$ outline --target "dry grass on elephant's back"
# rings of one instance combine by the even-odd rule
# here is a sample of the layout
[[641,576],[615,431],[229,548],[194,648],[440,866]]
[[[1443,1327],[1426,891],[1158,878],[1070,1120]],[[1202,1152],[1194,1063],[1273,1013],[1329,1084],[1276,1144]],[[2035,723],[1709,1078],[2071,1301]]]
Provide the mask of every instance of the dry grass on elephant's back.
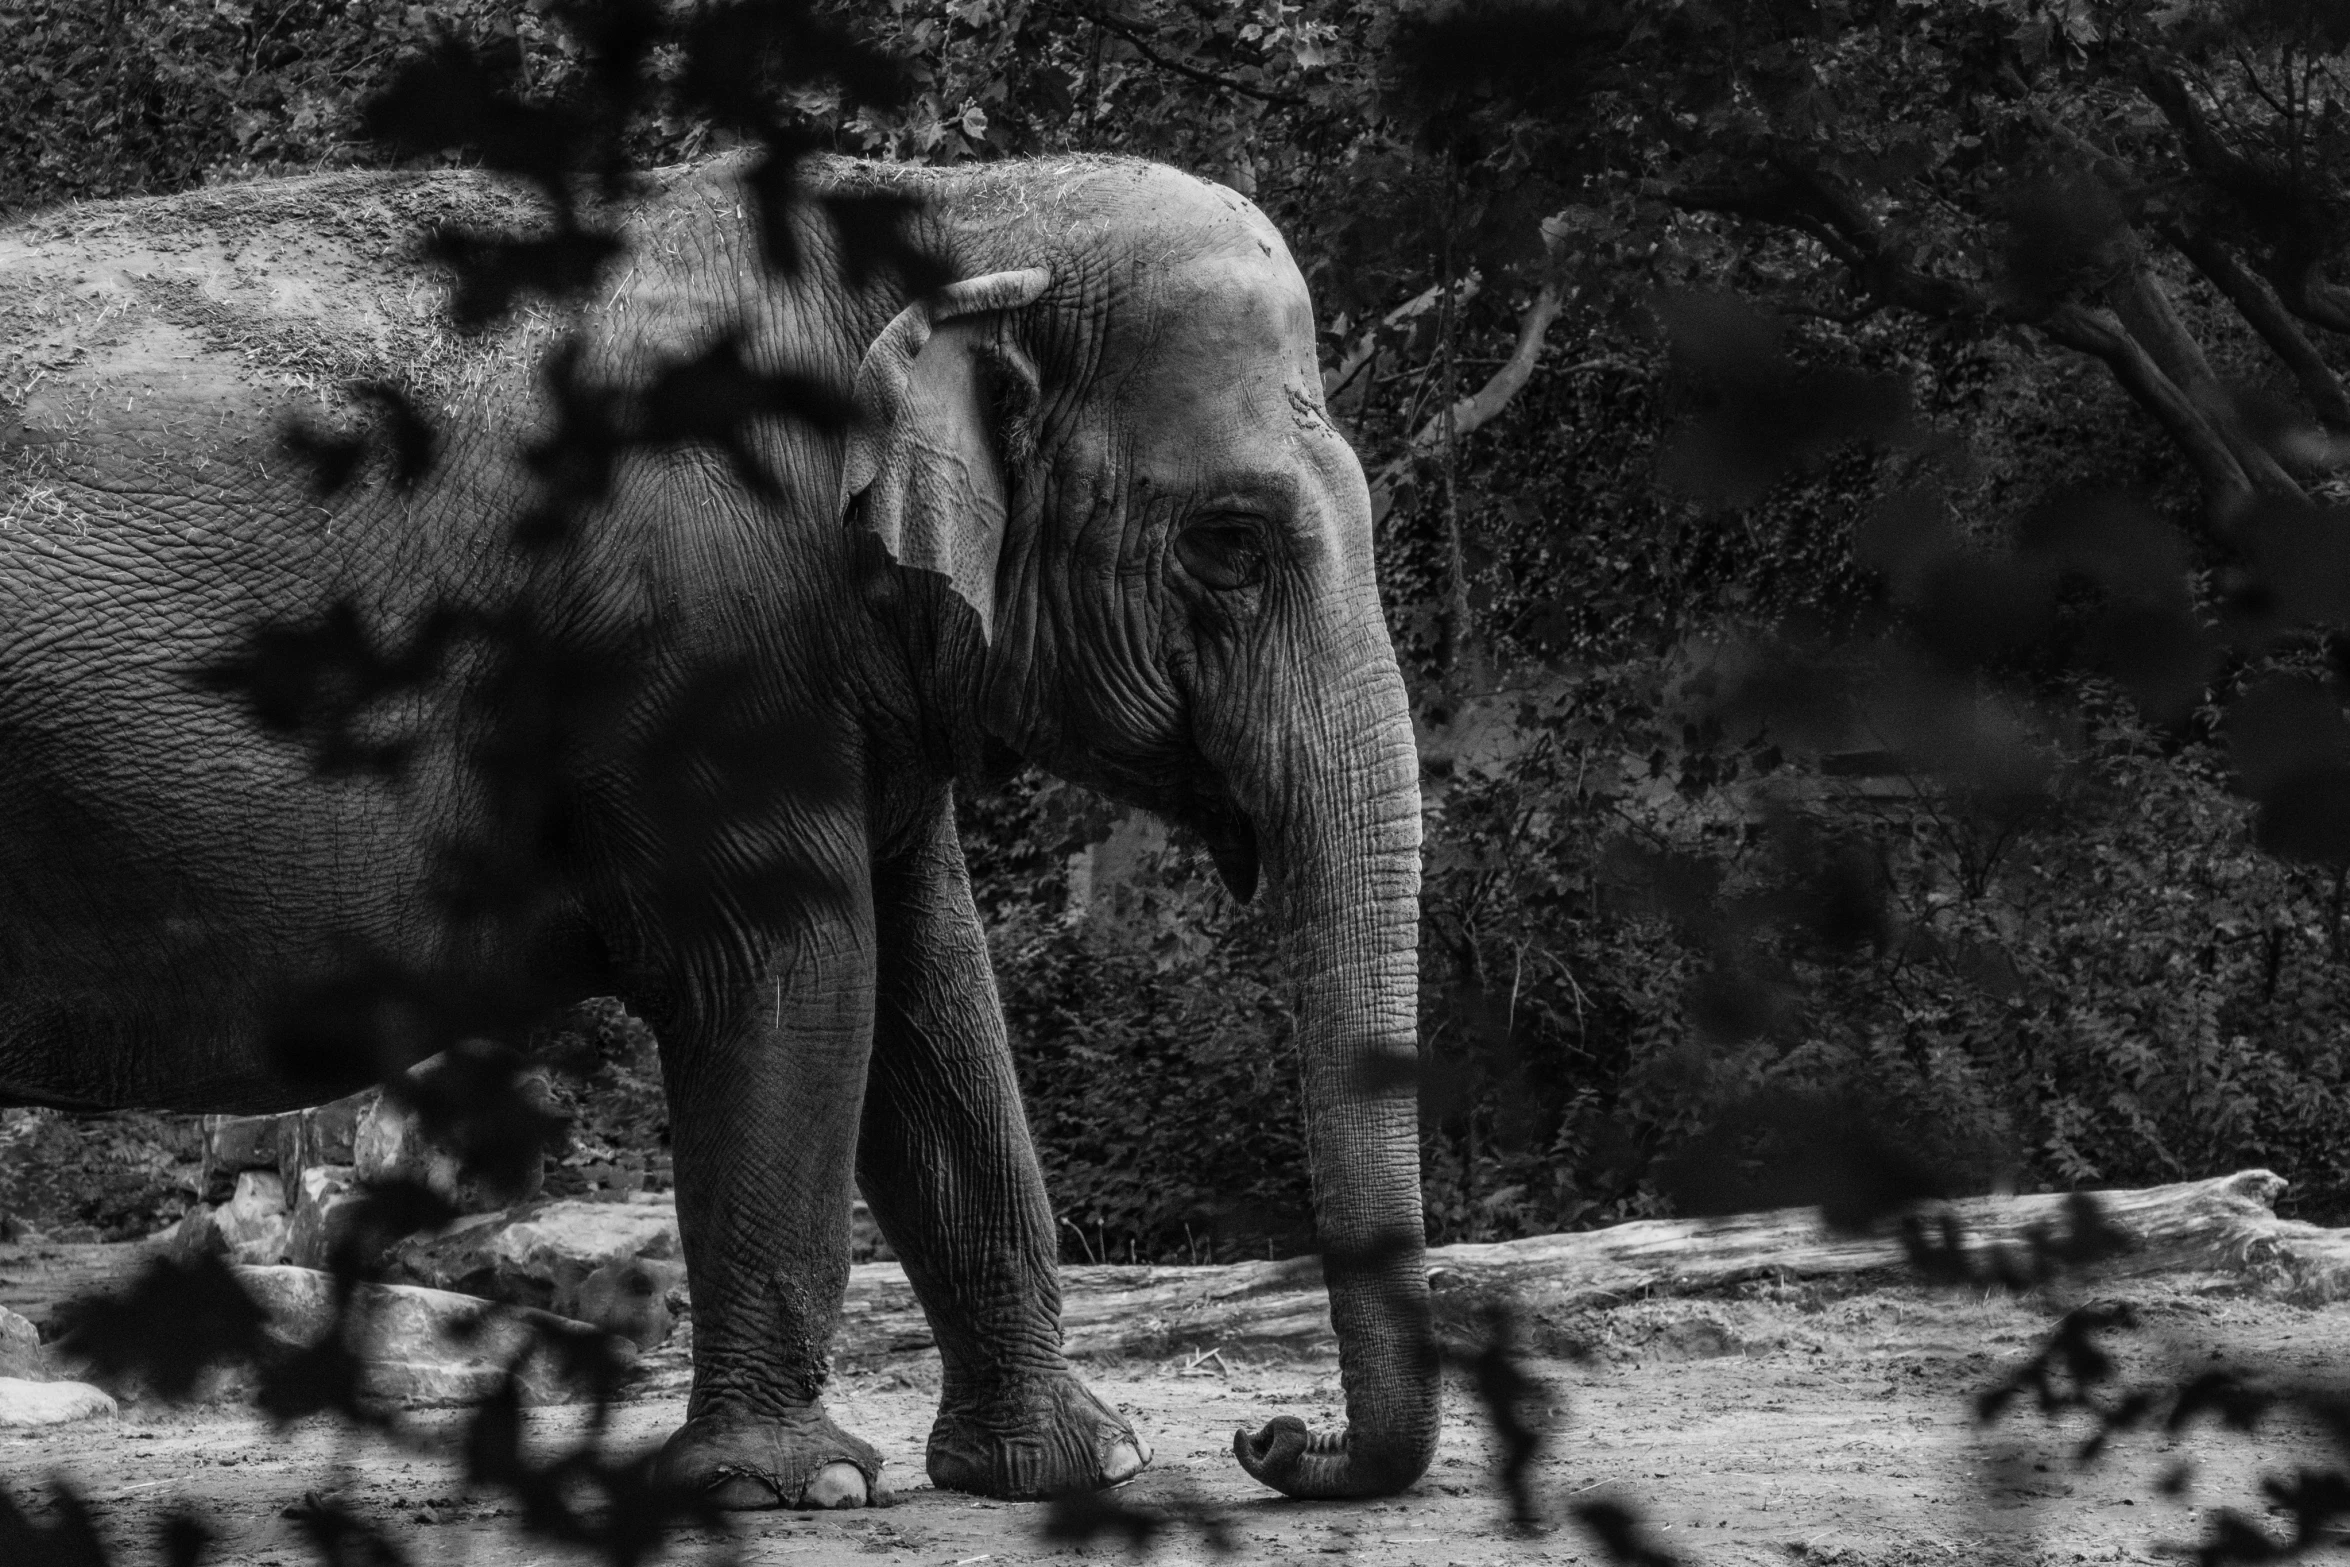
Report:
[[[435,225],[537,228],[545,216],[519,187],[477,173],[362,173],[213,187],[174,196],[61,206],[0,226],[0,437],[10,468],[32,461],[87,419],[97,400],[158,383],[182,386],[193,373],[263,416],[283,405],[343,409],[352,382],[391,383],[427,410],[453,410],[492,386],[524,382],[560,323],[546,311],[524,310],[516,323],[472,335],[452,329],[442,273],[416,259],[418,238]],[[41,443],[5,442],[6,433],[20,422],[43,433]]]

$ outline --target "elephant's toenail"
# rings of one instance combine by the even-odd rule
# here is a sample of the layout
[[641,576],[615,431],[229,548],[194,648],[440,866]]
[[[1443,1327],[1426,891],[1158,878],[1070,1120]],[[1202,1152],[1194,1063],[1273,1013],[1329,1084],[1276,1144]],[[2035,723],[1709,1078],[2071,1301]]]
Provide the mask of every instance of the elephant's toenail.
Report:
[[731,1511],[772,1509],[780,1505],[780,1499],[773,1485],[755,1476],[736,1473],[724,1476],[711,1484],[705,1494],[708,1501],[719,1509]]
[[835,1461],[821,1469],[803,1492],[803,1505],[810,1508],[826,1509],[864,1506],[868,1496],[864,1474],[854,1464]]
[[1112,1445],[1105,1456],[1103,1464],[1103,1476],[1105,1483],[1116,1485],[1131,1479],[1142,1472],[1149,1464],[1151,1455],[1147,1448],[1136,1443],[1122,1441]]

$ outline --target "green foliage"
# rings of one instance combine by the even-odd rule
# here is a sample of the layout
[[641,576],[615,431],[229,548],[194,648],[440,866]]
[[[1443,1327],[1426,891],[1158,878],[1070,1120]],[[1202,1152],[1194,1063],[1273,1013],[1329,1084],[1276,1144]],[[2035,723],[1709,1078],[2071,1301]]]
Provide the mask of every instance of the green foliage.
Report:
[[1311,1249],[1311,1225],[1294,1051],[1289,1047],[1279,988],[1235,932],[1210,929],[1211,941],[1244,947],[1164,964],[1147,952],[1047,918],[1018,917],[991,932],[1009,1025],[1018,1039],[1021,1078],[1053,1200],[1066,1231],[1064,1256],[1076,1259],[1218,1261]]
[[2303,1212],[2338,1217],[2350,1208],[2350,1165],[2329,1129],[2350,1103],[2350,1063],[2334,1026],[2350,997],[2333,883],[2261,855],[2209,749],[2166,753],[2106,695],[2083,714],[2082,734],[2047,801],[2019,814],[1921,777],[1825,778],[1762,748],[1697,733],[1643,756],[1630,749],[1659,728],[1641,703],[1587,687],[1516,715],[1522,750],[1471,785],[1448,791],[1428,898],[1440,1011],[1475,1023],[1456,1049],[1463,1073],[1495,1084],[1452,1120],[1462,1192],[1510,1193],[1507,1214],[1458,1210],[1464,1236],[1658,1209],[1654,1160],[1758,1092],[1787,1090],[1854,1101],[1905,1147],[1973,1189],[2150,1184],[2264,1164],[2291,1172]]
[[28,0],[0,11],[0,97],[11,109],[0,125],[0,212],[69,199],[166,192],[225,178],[369,161],[356,121],[359,98],[387,83],[398,56],[423,49],[441,26],[529,46],[541,59],[558,46],[534,10],[502,0],[471,0],[429,7],[374,0]]
[[2344,40],[2324,7],[2157,3],[2031,5],[1988,0],[1926,6],[1883,0],[1714,8],[1650,0],[1571,6],[1462,5],[1411,26],[1397,67],[1433,134],[1482,168],[1500,158],[1575,176],[1556,263],[1584,289],[1627,300],[1695,265],[1722,285],[1833,321],[1895,311],[1971,333],[2028,329],[2029,340],[2099,361],[2189,465],[2216,513],[2259,495],[2300,498],[2335,471],[2299,434],[2350,424],[2336,347],[2350,314],[2328,271],[2338,261],[2350,191],[2342,182]]
[[668,1185],[670,1126],[655,1040],[649,1028],[608,997],[574,1007],[561,1023],[533,1043],[532,1058],[549,1067],[550,1108],[565,1121],[560,1146],[553,1149],[544,1189],[555,1197],[581,1195],[593,1190],[592,1176],[626,1170],[623,1180],[643,1179],[652,1190]]
[[78,1118],[43,1109],[0,1110],[0,1215],[54,1238],[118,1241],[140,1239],[179,1220],[198,1200],[202,1144],[194,1118],[175,1118],[137,1112]]
[[1082,791],[1027,773],[1002,795],[967,805],[962,814],[1023,1089],[1070,1260],[1225,1260],[1310,1249],[1311,1225],[1297,1078],[1282,991],[1259,920],[1232,904],[1199,852],[1183,847],[1147,848],[1134,878],[1090,906],[1071,908],[1067,858],[1106,836],[1111,815]]

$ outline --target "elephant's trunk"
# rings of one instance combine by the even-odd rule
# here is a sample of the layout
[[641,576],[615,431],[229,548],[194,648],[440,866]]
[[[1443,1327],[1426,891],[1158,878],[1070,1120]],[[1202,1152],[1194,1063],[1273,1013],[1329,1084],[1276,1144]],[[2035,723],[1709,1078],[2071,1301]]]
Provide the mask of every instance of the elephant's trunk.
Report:
[[1345,691],[1301,704],[1282,756],[1287,776],[1280,804],[1260,820],[1277,915],[1285,925],[1300,989],[1297,1016],[1317,1229],[1340,1354],[1349,1425],[1345,1433],[1312,1437],[1294,1416],[1276,1419],[1255,1435],[1235,1433],[1235,1454],[1251,1475],[1294,1498],[1345,1498],[1391,1494],[1417,1481],[1432,1459],[1438,1436],[1440,1384],[1424,1265],[1415,1068],[1420,815],[1417,762],[1403,686],[1382,630]]

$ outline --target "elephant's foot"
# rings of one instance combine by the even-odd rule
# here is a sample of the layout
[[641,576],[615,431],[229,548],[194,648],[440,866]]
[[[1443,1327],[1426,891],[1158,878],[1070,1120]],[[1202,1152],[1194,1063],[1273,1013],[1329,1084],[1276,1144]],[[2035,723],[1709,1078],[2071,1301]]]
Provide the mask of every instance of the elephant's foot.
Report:
[[1039,1499],[1071,1491],[1100,1489],[1133,1480],[1152,1460],[1152,1449],[1127,1422],[1068,1371],[1025,1378],[983,1399],[952,1399],[942,1407],[928,1443],[927,1471],[935,1486],[1007,1500]]
[[787,1509],[804,1510],[880,1505],[889,1499],[879,1485],[880,1456],[872,1446],[840,1429],[818,1406],[776,1417],[731,1410],[697,1415],[670,1437],[659,1458],[660,1478],[728,1510]]

